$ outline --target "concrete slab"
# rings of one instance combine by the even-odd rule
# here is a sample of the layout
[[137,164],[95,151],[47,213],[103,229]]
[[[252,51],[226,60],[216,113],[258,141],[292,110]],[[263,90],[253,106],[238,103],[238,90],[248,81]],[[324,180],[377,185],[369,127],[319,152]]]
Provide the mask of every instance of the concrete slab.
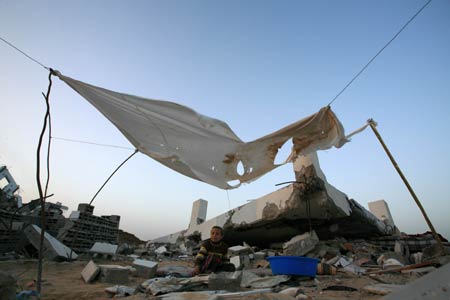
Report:
[[211,226],[222,226],[225,232],[224,241],[231,245],[240,244],[244,241],[261,248],[266,247],[275,242],[284,242],[296,235],[304,233],[309,227],[308,216],[312,219],[316,233],[320,239],[330,239],[337,236],[352,238],[378,236],[392,233],[393,228],[381,221],[354,200],[349,198],[343,193],[329,184],[319,165],[317,154],[313,153],[307,156],[301,156],[294,162],[294,173],[298,182],[305,182],[304,184],[294,183],[242,205],[216,217],[199,224],[192,222],[186,230],[153,240],[152,243],[175,243],[184,237],[200,234],[200,238],[204,240],[209,238]]
[[96,242],[88,252],[95,253],[110,255],[115,255],[117,251],[118,245],[109,244],[109,243]]
[[[73,260],[77,259],[78,255],[68,247],[52,236],[46,232],[44,234],[44,238],[43,253],[44,257],[50,260]],[[24,230],[25,235],[33,246],[38,250],[40,245],[40,240],[41,228],[36,225],[30,225],[32,226],[27,226]]]
[[82,271],[81,274],[81,275],[83,279],[86,283],[90,283],[94,281],[100,272],[100,268],[91,260],[85,267]]

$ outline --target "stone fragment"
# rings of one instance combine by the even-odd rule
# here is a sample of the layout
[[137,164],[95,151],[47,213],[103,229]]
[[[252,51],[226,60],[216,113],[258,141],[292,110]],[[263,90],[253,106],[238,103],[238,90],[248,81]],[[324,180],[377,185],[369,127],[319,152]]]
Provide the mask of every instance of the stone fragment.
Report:
[[133,265],[136,269],[136,276],[144,278],[151,278],[155,277],[158,265],[158,263],[156,262],[151,261],[142,259],[138,259],[134,260]]
[[293,256],[303,256],[312,250],[313,250],[319,241],[319,240],[314,230],[311,233],[309,232],[294,237],[283,245],[283,251],[284,255]]
[[90,283],[94,281],[100,272],[100,268],[91,260],[89,262],[82,271],[81,274],[81,275],[83,279],[86,283]]
[[373,294],[382,295],[386,295],[392,292],[397,291],[400,289],[404,287],[404,285],[384,284],[380,284],[373,284],[363,287],[363,290]]
[[115,284],[127,284],[129,281],[129,268],[124,267],[116,265],[99,265],[101,271],[100,272],[100,280],[103,282]]

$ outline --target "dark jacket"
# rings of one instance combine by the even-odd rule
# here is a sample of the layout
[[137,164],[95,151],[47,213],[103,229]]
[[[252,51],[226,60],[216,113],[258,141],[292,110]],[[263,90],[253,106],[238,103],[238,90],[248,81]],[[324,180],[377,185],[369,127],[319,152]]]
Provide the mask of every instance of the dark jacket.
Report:
[[209,238],[202,243],[199,251],[195,259],[195,264],[200,267],[201,272],[211,271],[213,272],[224,263],[228,262],[227,254],[228,250],[228,246],[225,242],[221,241],[217,243],[212,242]]

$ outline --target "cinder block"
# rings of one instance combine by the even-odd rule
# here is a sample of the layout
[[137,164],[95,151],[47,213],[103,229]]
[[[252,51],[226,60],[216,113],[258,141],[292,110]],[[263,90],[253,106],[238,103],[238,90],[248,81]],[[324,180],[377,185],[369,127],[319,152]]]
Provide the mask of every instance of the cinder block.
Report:
[[100,265],[101,273],[100,280],[103,282],[115,284],[122,284],[120,285],[127,284],[129,281],[129,270],[128,268],[116,265]]
[[136,269],[136,276],[149,279],[155,277],[157,269],[158,263],[152,261],[140,259],[136,259],[133,263],[133,265]]
[[82,271],[81,274],[81,275],[83,279],[86,283],[90,283],[94,281],[100,272],[100,268],[91,260],[85,267]]

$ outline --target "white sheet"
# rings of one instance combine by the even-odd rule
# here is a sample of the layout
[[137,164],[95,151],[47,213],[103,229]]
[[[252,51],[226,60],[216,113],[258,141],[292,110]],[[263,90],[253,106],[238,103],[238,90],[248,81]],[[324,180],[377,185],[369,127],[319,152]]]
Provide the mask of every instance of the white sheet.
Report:
[[[283,164],[294,160],[300,154],[304,155],[312,151],[342,146],[346,141],[343,126],[329,107],[324,107],[318,112],[270,134],[253,141],[245,143],[237,136],[225,122],[202,115],[187,107],[172,102],[148,99],[116,92],[84,83],[62,75],[56,71],[57,76],[87,100],[115,125],[138,150],[174,170],[187,176],[224,189],[236,188],[242,183],[254,180],[282,164],[277,165],[273,163],[279,148],[292,137],[293,145],[291,155]],[[236,168],[241,161],[245,171],[240,176]],[[241,182],[232,186],[228,182],[237,180]]]

